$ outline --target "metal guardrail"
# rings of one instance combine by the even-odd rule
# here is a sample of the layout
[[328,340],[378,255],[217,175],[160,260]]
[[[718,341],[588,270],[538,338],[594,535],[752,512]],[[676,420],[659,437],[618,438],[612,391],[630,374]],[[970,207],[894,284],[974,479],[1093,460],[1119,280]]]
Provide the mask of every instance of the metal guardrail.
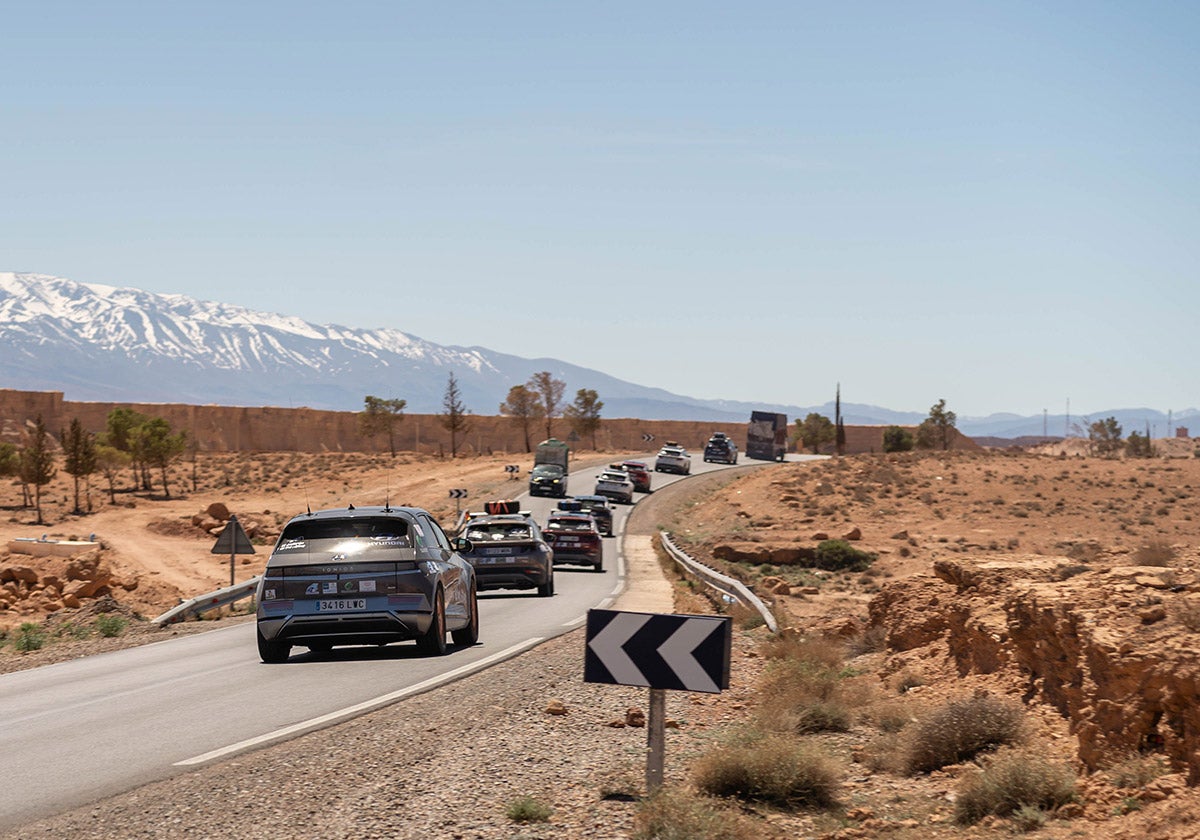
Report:
[[248,597],[252,597],[256,590],[260,577],[256,577],[249,580],[183,601],[163,614],[153,619],[152,623],[160,626],[180,622],[196,616],[208,610],[222,607]]
[[674,544],[668,532],[660,530],[660,539],[665,549],[675,562],[689,573],[711,588],[737,601],[745,606],[754,608],[761,614],[766,624],[772,633],[778,633],[778,623],[767,606],[741,582],[719,573],[695,560]]

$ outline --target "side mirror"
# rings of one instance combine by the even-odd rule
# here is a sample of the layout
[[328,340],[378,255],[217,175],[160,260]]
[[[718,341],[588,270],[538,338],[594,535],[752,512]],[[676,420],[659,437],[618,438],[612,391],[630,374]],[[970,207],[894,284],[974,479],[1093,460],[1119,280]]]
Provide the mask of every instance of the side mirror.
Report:
[[464,537],[456,537],[453,541],[453,547],[456,552],[471,552],[474,547],[472,541]]

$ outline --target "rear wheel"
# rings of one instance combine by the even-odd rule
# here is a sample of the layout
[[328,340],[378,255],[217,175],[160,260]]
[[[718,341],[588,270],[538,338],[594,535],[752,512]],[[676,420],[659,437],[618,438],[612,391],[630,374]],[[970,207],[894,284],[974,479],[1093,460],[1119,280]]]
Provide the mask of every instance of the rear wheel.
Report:
[[472,646],[478,642],[479,630],[479,613],[476,589],[474,584],[472,584],[469,601],[470,618],[467,625],[460,629],[451,631],[451,636],[454,643],[459,646]]
[[546,583],[538,586],[537,590],[539,597],[551,597],[554,593],[554,577],[552,571],[549,578]]
[[430,656],[440,656],[445,654],[447,650],[444,599],[443,591],[439,588],[435,597],[435,603],[432,617],[428,630],[417,638],[417,644],[420,650]]
[[277,641],[268,641],[258,632],[257,637],[258,649],[262,662],[269,664],[279,664],[287,661],[290,655],[291,645],[285,642]]
[[598,573],[603,572],[603,560],[598,560],[594,565],[594,571]]

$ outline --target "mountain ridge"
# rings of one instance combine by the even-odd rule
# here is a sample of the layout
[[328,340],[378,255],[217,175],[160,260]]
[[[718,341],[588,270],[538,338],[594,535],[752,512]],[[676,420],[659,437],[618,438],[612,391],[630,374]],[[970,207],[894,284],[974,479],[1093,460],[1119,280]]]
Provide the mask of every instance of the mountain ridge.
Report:
[[[214,403],[358,410],[366,394],[405,398],[412,413],[438,413],[448,373],[454,372],[466,404],[476,413],[494,414],[512,386],[525,383],[536,372],[546,370],[567,383],[568,394],[585,387],[599,392],[606,416],[669,420],[742,421],[751,410],[779,411],[794,419],[814,411],[833,417],[833,401],[813,407],[695,398],[636,384],[554,358],[527,359],[477,346],[438,345],[401,330],[314,324],[293,316],[255,311],[229,304],[32,273],[0,272],[0,340],[8,350],[0,360],[0,386],[26,390],[62,390],[75,400]],[[965,434],[1012,438],[1070,426],[1065,416],[1032,417],[1003,413],[981,418],[959,417],[958,427]],[[843,401],[845,423],[863,425],[916,425],[927,415]],[[1131,431],[1147,423],[1166,428],[1166,415],[1149,409],[1116,409],[1093,417],[1114,416]],[[1192,408],[1174,415],[1180,421],[1200,425],[1200,413]]]

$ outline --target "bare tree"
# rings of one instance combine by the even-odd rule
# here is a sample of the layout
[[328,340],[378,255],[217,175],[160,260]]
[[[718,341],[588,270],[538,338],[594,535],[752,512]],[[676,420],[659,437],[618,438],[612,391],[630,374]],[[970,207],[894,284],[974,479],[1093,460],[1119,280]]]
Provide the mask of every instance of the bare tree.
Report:
[[457,441],[460,435],[465,435],[470,429],[469,412],[463,403],[457,381],[453,373],[450,373],[447,386],[442,403],[444,411],[439,415],[439,423],[450,433],[451,441],[452,458],[456,458],[457,450]]
[[537,395],[542,416],[545,421],[547,438],[553,437],[552,431],[553,421],[559,414],[561,410],[563,394],[565,390],[565,382],[555,379],[550,371],[542,371],[532,376],[526,387]]
[[541,417],[541,407],[537,394],[525,385],[517,385],[510,388],[505,402],[500,405],[499,409],[500,415],[512,417],[517,420],[522,430],[526,452],[532,452],[531,429],[532,424]]

